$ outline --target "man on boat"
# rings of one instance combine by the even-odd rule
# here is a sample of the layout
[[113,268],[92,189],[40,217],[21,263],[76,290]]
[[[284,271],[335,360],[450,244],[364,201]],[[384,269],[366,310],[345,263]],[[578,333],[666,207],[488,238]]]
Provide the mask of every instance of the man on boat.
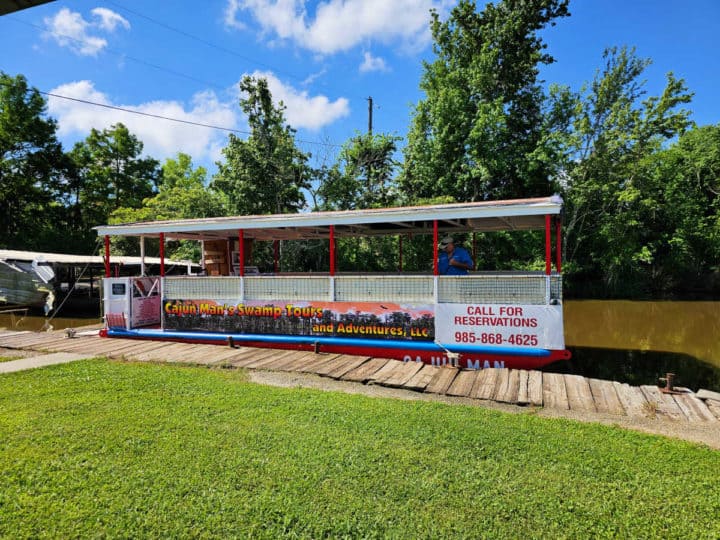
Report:
[[446,236],[440,242],[438,247],[440,251],[438,265],[439,273],[443,275],[467,275],[469,270],[473,269],[474,265],[473,261],[468,252],[464,248],[455,245],[454,240],[451,236]]

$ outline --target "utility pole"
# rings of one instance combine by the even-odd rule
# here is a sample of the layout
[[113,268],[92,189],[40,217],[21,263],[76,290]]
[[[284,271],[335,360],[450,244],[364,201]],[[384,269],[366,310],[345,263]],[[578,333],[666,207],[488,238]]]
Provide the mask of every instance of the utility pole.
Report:
[[373,103],[373,99],[370,95],[367,99],[368,103],[368,133],[372,135],[372,117]]

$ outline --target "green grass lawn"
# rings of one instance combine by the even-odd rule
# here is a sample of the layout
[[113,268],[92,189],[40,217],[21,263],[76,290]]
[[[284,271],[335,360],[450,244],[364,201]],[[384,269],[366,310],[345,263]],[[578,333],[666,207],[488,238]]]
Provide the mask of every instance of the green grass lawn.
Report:
[[382,399],[309,390],[266,387],[245,382],[241,372],[170,366],[126,364],[93,360],[0,376],[0,537],[268,537],[401,537],[582,538],[590,536],[716,538],[720,536],[720,452],[695,445],[604,426],[538,418],[530,414],[513,415],[473,407]]

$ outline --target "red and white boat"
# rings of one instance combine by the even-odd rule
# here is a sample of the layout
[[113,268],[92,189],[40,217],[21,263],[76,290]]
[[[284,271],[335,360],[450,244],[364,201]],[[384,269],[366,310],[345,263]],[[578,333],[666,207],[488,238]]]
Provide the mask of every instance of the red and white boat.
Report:
[[[470,368],[499,367],[533,369],[570,356],[564,341],[560,245],[562,198],[556,196],[544,198],[346,211],[176,220],[100,226],[95,229],[105,240],[106,277],[103,282],[106,336],[241,345],[364,355]],[[439,276],[437,260],[431,273],[337,273],[335,255],[336,238],[395,235],[398,239],[398,267],[402,269],[402,239],[409,234],[425,236],[436,247],[440,235],[542,229],[544,236],[545,271],[536,272],[515,271],[473,272],[465,276]],[[138,237],[143,253],[145,238],[159,238],[161,262],[167,240],[185,239],[202,242],[204,275],[166,276],[162,261],[159,276],[111,277],[110,236]],[[298,274],[280,271],[277,264],[278,242],[327,239],[329,266],[327,273]],[[264,275],[246,263],[256,242],[273,242],[276,256],[274,271]]]

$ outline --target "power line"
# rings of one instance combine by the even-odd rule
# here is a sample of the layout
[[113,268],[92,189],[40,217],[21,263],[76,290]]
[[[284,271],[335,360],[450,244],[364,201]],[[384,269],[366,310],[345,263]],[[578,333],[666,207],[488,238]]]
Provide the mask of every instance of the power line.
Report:
[[249,57],[233,50],[209,41],[205,39],[180,29],[174,27],[143,14],[137,11],[121,5],[110,0],[104,0],[109,4],[124,11],[151,22],[159,26],[188,38],[192,39],[198,42],[244,60],[249,63],[258,65],[272,70],[277,73],[283,74],[301,82],[305,80],[299,76],[280,69],[274,66]]
[[[181,119],[150,113],[135,110],[122,107],[105,104],[92,101],[44,91],[34,88],[28,88],[28,92],[34,90],[43,95],[85,104],[147,117],[180,123],[235,133],[246,135],[252,135],[252,132],[227,127],[219,126]],[[314,141],[301,139],[294,139],[301,143],[340,148],[343,145],[318,141]],[[11,86],[11,84],[0,81],[0,85]]]

